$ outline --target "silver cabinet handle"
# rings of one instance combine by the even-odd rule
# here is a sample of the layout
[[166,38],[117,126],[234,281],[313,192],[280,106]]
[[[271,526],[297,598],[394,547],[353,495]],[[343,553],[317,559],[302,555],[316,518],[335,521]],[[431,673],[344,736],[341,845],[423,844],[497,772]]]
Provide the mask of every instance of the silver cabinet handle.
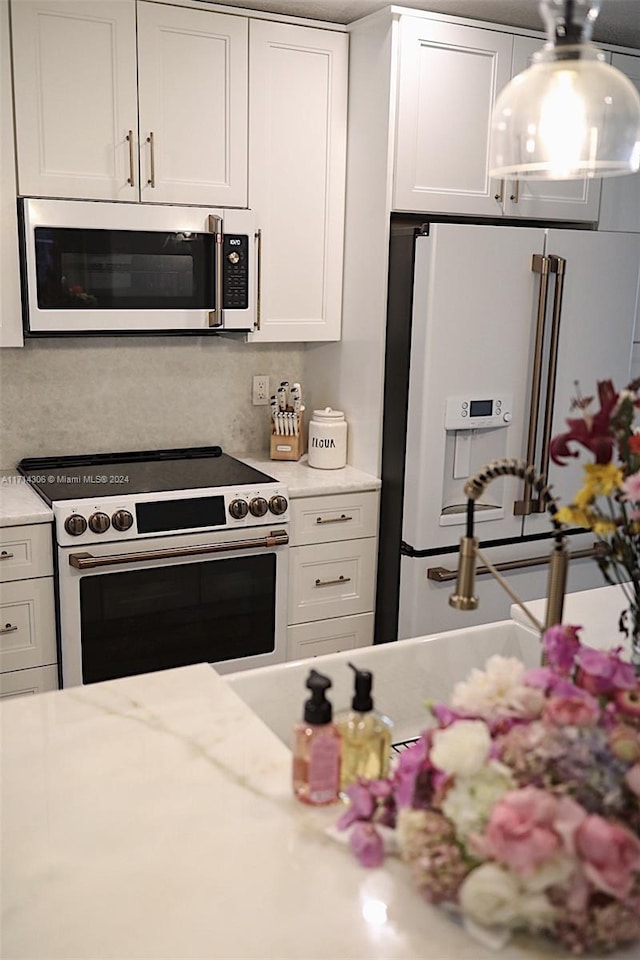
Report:
[[217,327],[222,326],[223,292],[223,264],[222,260],[223,246],[223,222],[221,218],[216,215],[209,215],[208,220],[208,228],[210,232],[214,234],[215,245],[215,300],[213,310],[209,311],[208,316],[208,323],[209,327]]
[[519,201],[519,181],[517,178],[514,182],[514,192],[510,195],[510,199],[513,203],[517,204]]
[[133,187],[135,186],[134,166],[134,154],[133,131],[129,130],[125,139],[128,141],[129,147],[129,160],[130,174],[127,180],[128,184]]
[[151,188],[155,188],[155,144],[153,131],[152,130],[146,140],[146,141],[150,146],[150,177],[147,181],[147,183]]
[[136,553],[116,554],[98,557],[88,553],[76,553],[69,555],[69,565],[80,570],[137,562],[203,555],[252,548],[267,548],[288,544],[289,540],[288,534],[283,530],[276,530],[271,532],[264,537],[235,541],[179,547]]
[[504,190],[505,182],[502,178],[499,182],[498,194],[497,192],[494,196],[494,198],[497,202],[502,203],[504,198]]
[[323,524],[338,523],[347,522],[353,520],[353,517],[343,514],[339,517],[328,518],[318,517],[316,519],[316,524]]
[[[528,568],[548,564],[550,560],[549,555],[535,557],[504,562],[495,564],[495,569],[501,572]],[[452,581],[457,578],[458,571],[448,569],[444,567],[436,567],[427,569],[427,579],[440,583]],[[570,559],[580,559],[598,556],[598,549],[594,548],[575,551],[569,555]],[[487,566],[480,566],[475,571],[476,575],[484,576],[492,572]]]
[[0,628],[0,635],[4,635],[12,633],[18,631],[18,626],[12,625],[7,623],[4,628]]
[[2,560],[6,560],[14,557],[14,554],[10,552],[6,551],[3,550],[0,554],[0,561]]
[[339,578],[326,580],[316,579],[315,582],[315,587],[321,587],[331,585],[338,585],[346,583],[351,581],[351,577],[345,577],[341,575]]
[[259,227],[255,234],[255,238],[257,243],[257,276],[256,281],[257,285],[256,308],[256,330],[260,330],[261,324],[262,287],[262,231]]

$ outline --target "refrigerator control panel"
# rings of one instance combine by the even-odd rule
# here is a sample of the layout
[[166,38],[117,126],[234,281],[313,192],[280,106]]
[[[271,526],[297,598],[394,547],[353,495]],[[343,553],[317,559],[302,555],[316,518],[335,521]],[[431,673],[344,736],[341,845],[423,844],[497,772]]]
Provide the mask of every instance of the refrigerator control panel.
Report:
[[448,397],[446,401],[445,422],[445,430],[450,431],[495,428],[507,426],[511,422],[512,416],[512,395],[506,394],[501,394],[491,397],[485,395],[471,396],[460,396]]

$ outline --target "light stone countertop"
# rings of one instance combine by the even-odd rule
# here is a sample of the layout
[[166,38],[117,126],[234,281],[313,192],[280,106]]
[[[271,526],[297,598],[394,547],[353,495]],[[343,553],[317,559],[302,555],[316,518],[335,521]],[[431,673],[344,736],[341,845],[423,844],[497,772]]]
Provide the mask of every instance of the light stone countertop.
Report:
[[309,467],[306,454],[298,461],[285,461],[266,459],[260,459],[244,456],[239,458],[259,470],[287,485],[290,498],[297,498],[377,490],[381,488],[381,480],[348,465],[342,468],[332,470]]
[[[3,801],[2,856],[3,960],[286,960],[496,960],[500,955],[470,939],[450,916],[424,902],[412,884],[407,868],[393,857],[372,871],[360,867],[347,849],[324,834],[339,814],[337,808],[309,808],[295,801],[290,792],[290,752],[207,664],[10,700],[1,704]],[[555,955],[550,947],[514,940],[502,954],[505,960],[531,960]],[[635,947],[616,955],[627,960],[638,956]]]
[[30,486],[23,477],[16,472],[0,472],[0,527],[7,527],[37,523],[50,523],[53,519],[53,511]]

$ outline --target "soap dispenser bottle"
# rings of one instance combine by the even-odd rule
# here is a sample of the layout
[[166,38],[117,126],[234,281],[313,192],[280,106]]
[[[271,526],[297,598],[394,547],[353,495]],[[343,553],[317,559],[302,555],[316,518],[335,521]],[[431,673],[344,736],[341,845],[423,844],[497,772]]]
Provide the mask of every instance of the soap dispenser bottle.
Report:
[[341,748],[340,734],[332,720],[332,706],[326,695],[326,690],[331,687],[331,680],[312,668],[305,683],[311,691],[311,697],[304,703],[304,722],[294,725],[293,766],[293,788],[295,796],[303,802],[315,805],[329,804],[339,799]]
[[348,663],[355,674],[355,688],[350,711],[336,718],[336,724],[342,739],[341,791],[360,776],[369,779],[379,779],[387,776],[390,762],[391,737],[393,725],[389,718],[375,711],[371,694],[373,679],[371,671],[356,668],[353,664]]

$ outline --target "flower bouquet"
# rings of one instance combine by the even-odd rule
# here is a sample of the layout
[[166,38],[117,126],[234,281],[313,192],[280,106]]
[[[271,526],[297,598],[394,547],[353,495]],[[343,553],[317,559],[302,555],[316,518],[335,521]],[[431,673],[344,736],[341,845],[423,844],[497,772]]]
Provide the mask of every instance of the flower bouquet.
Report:
[[351,803],[336,826],[349,830],[349,844],[364,866],[378,866],[383,860],[383,837],[390,834],[425,900],[458,910],[467,929],[485,940],[504,944],[515,930],[545,934],[577,954],[589,951],[599,954],[640,938],[640,688],[633,666],[619,658],[620,648],[606,652],[582,646],[577,627],[555,626],[542,638],[548,665],[529,670],[518,660],[492,656],[483,671],[473,670],[467,680],[456,684],[449,705],[431,705],[432,724],[414,744],[400,754],[394,772],[385,780],[355,782],[346,789]]
[[635,380],[619,393],[610,380],[597,383],[599,408],[596,412],[592,408],[594,398],[576,395],[571,408],[579,414],[567,420],[568,430],[551,441],[550,457],[560,465],[579,454],[574,445],[581,445],[593,454],[595,462],[584,465],[584,483],[570,504],[559,509],[556,515],[558,521],[592,530],[598,541],[597,561],[607,584],[621,584],[629,605],[620,616],[620,630],[631,639],[632,661],[640,671],[640,434],[634,424],[636,411],[640,405],[640,380]]

